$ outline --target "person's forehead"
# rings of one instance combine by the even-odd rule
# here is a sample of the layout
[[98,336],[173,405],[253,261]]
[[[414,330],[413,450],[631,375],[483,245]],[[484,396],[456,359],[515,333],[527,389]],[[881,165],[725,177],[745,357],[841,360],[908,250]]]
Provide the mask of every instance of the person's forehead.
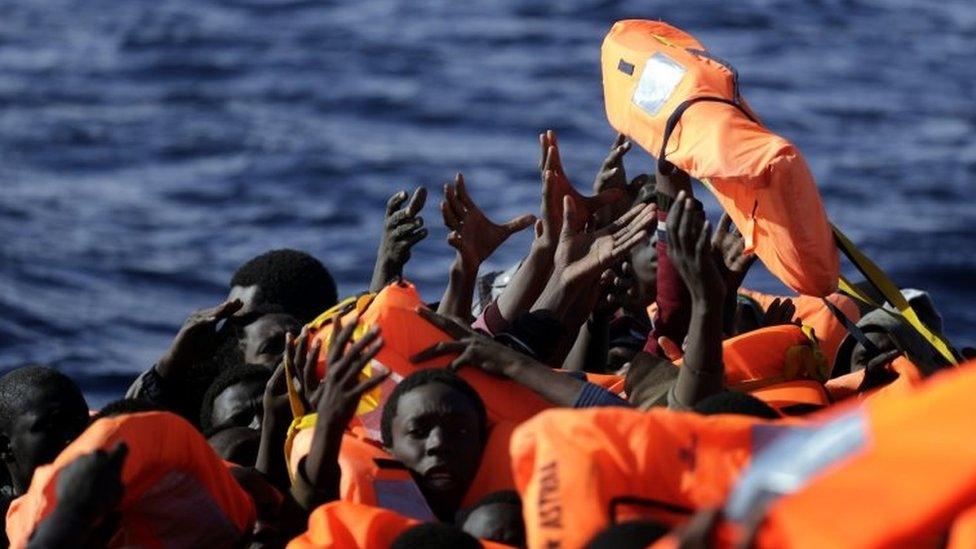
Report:
[[231,287],[228,297],[229,300],[238,299],[242,301],[242,308],[236,312],[234,316],[243,316],[252,313],[258,301],[258,295],[261,288],[257,285],[249,286],[235,286]]
[[475,409],[468,396],[456,389],[439,382],[433,382],[412,389],[401,396],[397,406],[397,418],[403,420],[428,414],[449,413],[455,414],[462,413],[472,416],[476,415]]
[[292,330],[297,330],[299,324],[297,320],[290,316],[285,314],[276,313],[262,316],[243,328],[249,337],[260,337],[279,334],[285,331]]

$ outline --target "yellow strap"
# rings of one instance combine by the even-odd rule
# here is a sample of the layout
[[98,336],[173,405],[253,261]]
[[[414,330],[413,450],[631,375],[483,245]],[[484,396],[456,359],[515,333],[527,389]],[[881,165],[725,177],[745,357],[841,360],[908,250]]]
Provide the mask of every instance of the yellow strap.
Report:
[[[886,300],[900,312],[900,318],[917,332],[941,355],[952,364],[958,363],[946,340],[943,336],[932,331],[921,321],[917,314],[902,294],[898,287],[886,276],[884,272],[854,245],[836,226],[832,225],[833,230],[837,244],[845,254],[874,287],[884,296]],[[860,291],[851,294],[863,301],[877,306]],[[846,280],[842,278],[842,288],[846,291],[854,290],[853,286]]]
[[[289,426],[283,448],[285,457],[285,463],[288,464],[290,462],[294,439],[298,432],[307,429],[314,428],[317,421],[317,414],[313,413],[295,418]],[[291,478],[291,468],[287,467]]]

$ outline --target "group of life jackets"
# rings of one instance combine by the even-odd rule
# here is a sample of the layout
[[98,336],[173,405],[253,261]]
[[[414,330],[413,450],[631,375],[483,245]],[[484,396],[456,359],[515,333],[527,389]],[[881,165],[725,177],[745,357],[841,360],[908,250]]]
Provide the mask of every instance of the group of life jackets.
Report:
[[[850,298],[837,293],[839,270],[835,237],[804,159],[795,146],[766,129],[739,94],[737,71],[688,34],[659,21],[622,21],[613,26],[603,45],[604,88],[610,124],[652,152],[707,184],[744,235],[747,245],[779,279],[805,296],[795,300],[803,326],[769,326],[723,342],[726,387],[759,397],[783,415],[778,421],[731,415],[707,416],[661,409],[558,409],[525,387],[469,367],[458,372],[485,401],[490,430],[481,464],[463,506],[499,490],[514,489],[522,495],[528,547],[579,548],[606,527],[632,520],[649,520],[678,527],[702,509],[722,509],[711,539],[717,547],[734,547],[747,537],[755,547],[885,547],[898,545],[968,547],[976,542],[976,445],[969,445],[972,422],[966,411],[976,390],[976,363],[925,378],[910,360],[900,357],[893,366],[899,377],[885,387],[857,395],[858,378],[830,380],[833,357],[848,330],[822,298],[856,322],[859,309]],[[12,504],[6,521],[11,546],[24,547],[32,531],[57,505],[55,486],[59,471],[78,456],[125,440],[131,449],[122,474],[126,492],[118,511],[121,527],[112,545],[165,546],[184,540],[217,546],[246,533],[256,520],[255,504],[192,426],[171,414],[152,412],[98,420],[51,464],[38,469],[27,494]],[[378,293],[347,299],[309,324],[314,336],[326,349],[335,319],[358,313],[357,335],[377,324],[386,344],[361,376],[393,373],[362,400],[342,443],[340,500],[314,510],[305,533],[291,542],[290,547],[387,547],[402,531],[434,517],[410,474],[382,449],[379,432],[382,408],[397,383],[418,369],[445,367],[451,356],[416,365],[409,357],[450,337],[418,316],[421,299],[411,284],[397,281]],[[284,448],[291,475],[310,448],[315,416],[292,394],[293,422]],[[618,376],[590,375],[588,380],[624,397],[624,379]],[[676,537],[665,537],[656,546],[676,546]],[[317,373],[324,376],[326,351],[322,353]],[[794,416],[796,406],[819,412]],[[759,303],[771,297],[751,294]]]

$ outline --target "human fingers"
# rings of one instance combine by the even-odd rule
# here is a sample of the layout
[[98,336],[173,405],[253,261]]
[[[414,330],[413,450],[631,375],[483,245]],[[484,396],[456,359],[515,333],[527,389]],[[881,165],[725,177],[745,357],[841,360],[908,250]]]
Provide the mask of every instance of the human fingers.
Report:
[[402,190],[394,194],[388,199],[386,211],[386,217],[389,217],[400,208],[402,204],[406,201],[407,197],[407,192]]
[[239,299],[234,299],[232,300],[228,300],[221,304],[214,312],[213,316],[215,320],[220,320],[231,316],[243,307],[243,302]]
[[694,244],[700,231],[700,223],[693,199],[686,198],[684,202],[684,212],[678,230],[678,238],[681,243],[682,250],[686,253],[691,253],[694,249]]
[[684,191],[680,191],[674,201],[667,213],[666,224],[666,229],[669,248],[679,254],[682,250],[679,235],[679,228],[684,217],[685,203],[685,197],[686,195]]
[[451,372],[458,372],[463,366],[472,364],[474,358],[471,352],[471,348],[467,347],[461,354],[449,363],[447,367]]
[[341,358],[341,349],[339,343],[338,344],[340,334],[343,330],[343,323],[341,315],[338,315],[333,319],[332,330],[329,337],[328,353],[326,359],[326,364],[332,364]]
[[561,234],[563,239],[570,238],[574,233],[573,227],[575,226],[577,215],[575,201],[570,196],[566,195],[563,198],[563,218]]
[[631,146],[629,142],[626,142],[624,137],[622,134],[618,134],[610,151],[603,161],[602,170],[606,171],[615,167],[621,160],[624,155],[630,150]]
[[379,326],[374,325],[361,337],[349,346],[344,354],[343,369],[336,373],[341,383],[348,383],[363,368],[369,359],[366,359],[365,349],[372,348],[378,341],[378,346],[381,347],[383,342],[380,332]]
[[710,237],[711,228],[710,221],[705,220],[701,227],[701,229],[695,244],[696,257],[700,260],[711,260],[710,252],[711,248]]
[[639,231],[644,230],[648,232],[652,231],[656,228],[657,220],[657,214],[656,205],[643,205],[637,216],[628,222],[626,227],[613,236],[623,240],[628,240],[634,234]]
[[424,206],[427,196],[427,191],[425,187],[421,186],[416,189],[411,198],[407,206],[406,211],[412,216],[417,214]]
[[282,361],[275,369],[265,388],[265,397],[268,397],[285,393],[287,390],[285,383],[285,365]]
[[410,357],[411,363],[422,363],[442,356],[459,353],[465,350],[469,344],[465,341],[441,341],[423,350]]
[[441,315],[426,307],[417,307],[416,310],[419,316],[431,324],[440,329],[455,339],[462,339],[474,333],[469,327],[448,316]]
[[291,363],[295,369],[295,374],[300,376],[303,371],[307,356],[307,348],[309,333],[308,327],[304,325],[298,337],[294,342],[292,349]]
[[456,231],[451,231],[447,237],[447,243],[452,247],[456,249],[460,250],[462,244],[462,240],[460,234]]
[[540,157],[538,165],[540,172],[544,170],[546,161],[549,143],[548,138],[546,133],[539,133]]
[[459,171],[455,177],[455,183],[457,187],[457,194],[463,206],[469,210],[479,210],[477,206],[471,198],[467,191],[463,176]]
[[318,385],[319,381],[317,374],[317,366],[321,348],[321,341],[317,339],[312,344],[312,345],[302,371],[303,384],[306,392],[310,391]]
[[618,243],[614,243],[611,253],[611,258],[613,262],[620,259],[632,249],[643,241],[649,236],[646,230],[639,230],[638,232],[634,233],[625,240]]
[[390,376],[391,372],[387,370],[387,371],[373,375],[362,382],[351,391],[355,397],[360,398],[378,386]]
[[515,218],[503,224],[502,226],[509,235],[519,232],[536,223],[536,217],[531,214],[526,214]]
[[407,235],[418,229],[423,225],[424,221],[423,217],[418,216],[404,222],[395,228],[390,234],[396,239],[402,238]]
[[630,222],[642,213],[647,206],[644,204],[637,204],[633,206],[626,212],[615,220],[610,223],[603,229],[601,229],[607,233],[614,234],[625,230]]
[[441,201],[440,208],[444,224],[448,229],[456,230],[460,228],[460,219],[455,212],[448,198],[448,195],[451,191],[451,184],[444,184],[444,193],[445,199]]

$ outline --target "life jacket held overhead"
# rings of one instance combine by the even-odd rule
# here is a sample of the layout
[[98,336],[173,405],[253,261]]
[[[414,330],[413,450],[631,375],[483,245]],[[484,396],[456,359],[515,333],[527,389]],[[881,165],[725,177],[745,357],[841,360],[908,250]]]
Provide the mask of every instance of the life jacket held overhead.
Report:
[[606,112],[611,125],[657,157],[661,168],[667,169],[666,160],[707,185],[744,236],[747,252],[755,252],[773,274],[802,295],[825,296],[837,290],[839,259],[830,226],[818,192],[806,162],[793,144],[765,128],[740,94],[737,71],[730,64],[708,52],[694,37],[665,23],[645,20],[626,20],[615,23],[602,44],[602,65]]

